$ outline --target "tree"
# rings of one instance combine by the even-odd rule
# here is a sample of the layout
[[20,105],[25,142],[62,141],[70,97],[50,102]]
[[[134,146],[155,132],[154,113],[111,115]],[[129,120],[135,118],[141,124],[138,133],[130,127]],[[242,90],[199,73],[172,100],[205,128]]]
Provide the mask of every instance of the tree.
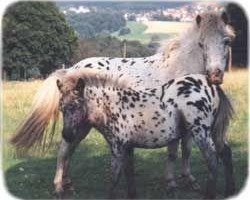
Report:
[[45,76],[63,64],[67,64],[69,63],[76,45],[77,39],[76,35],[73,29],[67,25],[66,21],[63,14],[59,12],[59,11],[55,4],[50,2],[17,2],[19,3],[12,4],[6,11],[3,18],[3,69],[7,72],[8,76],[12,75],[13,71],[17,71],[17,78],[28,78],[29,76],[28,72],[33,70],[31,68],[38,68],[41,74]]
[[226,10],[230,18],[230,22],[234,29],[236,34],[236,37],[232,45],[232,62],[234,65],[238,65],[247,66],[248,62],[248,23],[246,15],[243,9],[238,5],[234,3],[230,3],[226,6]]

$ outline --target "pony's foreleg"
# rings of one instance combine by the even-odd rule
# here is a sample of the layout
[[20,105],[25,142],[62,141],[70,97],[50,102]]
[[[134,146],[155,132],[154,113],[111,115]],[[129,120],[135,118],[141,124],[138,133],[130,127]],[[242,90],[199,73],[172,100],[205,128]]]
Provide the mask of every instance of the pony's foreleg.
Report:
[[180,175],[181,180],[184,179],[184,181],[187,185],[191,185],[191,187],[195,190],[200,190],[200,187],[193,175],[191,174],[190,165],[190,158],[192,146],[192,140],[191,135],[186,135],[186,136],[182,138],[181,142],[182,156],[181,173],[181,177]]
[[78,145],[82,139],[84,139],[89,132],[91,128],[90,126],[86,125],[85,127],[79,130],[79,132],[71,142],[67,141],[63,138],[62,139],[59,150],[57,160],[57,165],[56,174],[54,180],[55,191],[58,197],[61,198],[63,197],[65,189],[68,189],[70,186],[72,189],[72,184],[70,179],[68,176],[68,171],[69,167],[70,159],[75,149]]
[[71,143],[71,147],[69,151],[69,155],[68,159],[65,160],[64,167],[63,182],[64,188],[68,188],[66,187],[68,186],[72,187],[72,183],[68,175],[69,166],[70,162],[70,159],[76,148],[79,144],[88,134],[90,132],[91,126],[87,124],[86,124],[80,129],[78,134],[75,138],[73,142]]
[[64,191],[63,182],[63,177],[65,173],[65,163],[69,156],[70,147],[70,143],[67,142],[63,139],[62,139],[59,150],[57,158],[57,165],[56,172],[54,180],[55,191],[58,198],[62,198],[63,196]]
[[115,189],[119,181],[121,174],[123,167],[124,169],[125,153],[125,148],[124,148],[121,146],[117,147],[117,145],[113,145],[115,146],[111,146],[111,181],[110,194],[109,192],[110,198],[115,198]]
[[167,147],[168,147],[166,167],[165,170],[165,178],[167,185],[167,191],[169,192],[173,192],[177,187],[177,185],[174,172],[175,168],[175,162],[177,158],[177,152],[178,148],[179,140],[175,140],[175,141],[170,142]]
[[[205,196],[206,199],[214,199],[216,196],[216,190],[217,172],[217,166],[218,162],[217,153],[215,147],[215,145],[211,137],[207,136],[206,138],[204,133],[204,135],[202,135],[195,133],[194,136],[194,140],[195,142],[199,147],[207,163],[209,174],[206,187]],[[208,131],[207,134],[208,135],[209,135]]]
[[233,171],[232,154],[231,148],[227,145],[229,144],[224,143],[224,146],[222,150],[220,150],[219,155],[222,160],[224,166],[224,170],[226,182],[225,187],[225,197],[231,196],[231,195],[235,194],[235,183],[233,175],[234,174]]
[[127,187],[128,191],[127,196],[129,199],[134,198],[136,198],[136,189],[134,177],[134,150],[133,148],[129,148],[125,156],[124,169],[126,179],[127,183]]

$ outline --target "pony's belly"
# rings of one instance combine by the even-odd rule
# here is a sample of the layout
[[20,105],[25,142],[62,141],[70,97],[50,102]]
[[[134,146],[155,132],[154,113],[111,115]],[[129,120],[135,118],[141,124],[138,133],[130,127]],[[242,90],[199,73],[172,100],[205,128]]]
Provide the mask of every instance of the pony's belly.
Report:
[[132,140],[134,147],[141,148],[157,148],[164,147],[170,142],[173,140],[177,139],[178,138],[172,135],[166,134],[161,133],[161,132],[157,130],[153,132],[155,133],[149,132],[139,133],[139,134],[134,136]]
[[145,142],[139,142],[133,143],[133,147],[138,148],[152,149],[157,148],[165,147],[167,146],[167,142],[166,141],[162,142],[157,142],[157,143],[155,142],[147,141]]

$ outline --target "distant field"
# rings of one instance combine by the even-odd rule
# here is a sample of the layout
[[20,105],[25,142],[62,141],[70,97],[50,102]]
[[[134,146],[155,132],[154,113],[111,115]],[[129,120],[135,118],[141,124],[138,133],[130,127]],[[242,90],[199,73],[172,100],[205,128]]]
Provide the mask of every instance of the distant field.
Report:
[[137,40],[145,44],[149,43],[151,40],[152,36],[158,35],[159,39],[166,39],[173,36],[176,33],[167,33],[161,32],[160,28],[158,33],[156,29],[155,29],[154,33],[147,33],[146,31],[148,28],[148,26],[140,22],[127,22],[127,26],[131,31],[131,33],[126,35],[120,36],[119,37],[118,32],[114,33],[113,35],[117,37],[122,40],[126,39],[127,40]]
[[147,22],[143,22],[143,24],[147,26],[147,28],[144,33],[146,34],[151,33],[149,34],[156,33],[175,34],[176,34],[185,30],[189,27],[191,23],[187,22],[174,22],[156,21],[149,21]]
[[[28,155],[17,155],[14,149],[8,142],[8,140],[31,106],[32,98],[38,86],[41,86],[41,81],[21,82],[13,82],[3,82],[3,146],[3,165],[6,182],[8,190],[14,195],[22,199],[49,199],[54,198],[54,189],[52,184],[55,171],[57,146],[58,139],[55,142],[55,146],[50,151],[38,156],[31,151]],[[96,130],[92,130],[85,140],[80,145],[73,157],[70,171],[74,184],[76,190],[73,197],[75,199],[91,199],[106,198],[108,193],[108,189],[110,182],[110,175],[109,171],[110,165],[110,154],[109,149],[104,139]],[[235,114],[227,133],[229,143],[232,148],[236,182],[237,192],[240,192],[246,182],[248,169],[248,74],[247,70],[238,70],[231,73],[226,73],[223,87],[232,100],[235,107]],[[166,148],[159,149],[136,149],[135,156],[136,180],[136,184],[138,191],[138,197],[144,199],[164,199],[173,198],[170,194],[166,193],[164,186],[165,182],[163,174],[165,165],[166,153]],[[191,162],[192,172],[204,189],[207,175],[207,168],[203,159],[198,149],[194,146],[192,151]],[[177,189],[177,195],[174,199],[201,199],[203,195],[186,187]],[[218,199],[222,198],[224,185],[224,176],[222,172],[222,166],[220,163],[218,177]],[[120,198],[125,198],[125,189],[124,178],[117,189]],[[177,175],[179,174],[180,158],[178,158],[176,167]],[[57,132],[58,138],[60,138],[60,128]]]

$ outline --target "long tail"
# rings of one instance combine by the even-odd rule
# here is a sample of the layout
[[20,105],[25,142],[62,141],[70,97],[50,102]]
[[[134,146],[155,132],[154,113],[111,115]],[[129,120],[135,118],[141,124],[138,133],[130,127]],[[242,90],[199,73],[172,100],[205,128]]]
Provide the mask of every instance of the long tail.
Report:
[[234,112],[233,107],[229,99],[221,88],[221,87],[218,86],[217,89],[220,101],[217,113],[212,127],[213,139],[216,145],[217,150],[220,152],[224,146],[224,144],[226,137],[226,131],[229,125],[230,119],[231,119]]
[[[48,126],[50,121],[52,120],[54,124],[53,127],[58,119],[59,113],[59,96],[60,94],[56,82],[57,80],[62,78],[66,72],[66,70],[58,70],[52,74],[46,79],[41,87],[36,94],[33,101],[32,107],[29,113],[24,120],[17,129],[14,136],[11,138],[10,142],[17,147],[24,147],[29,148],[37,142],[42,140],[45,130]],[[54,130],[51,130],[52,134],[53,134]]]

